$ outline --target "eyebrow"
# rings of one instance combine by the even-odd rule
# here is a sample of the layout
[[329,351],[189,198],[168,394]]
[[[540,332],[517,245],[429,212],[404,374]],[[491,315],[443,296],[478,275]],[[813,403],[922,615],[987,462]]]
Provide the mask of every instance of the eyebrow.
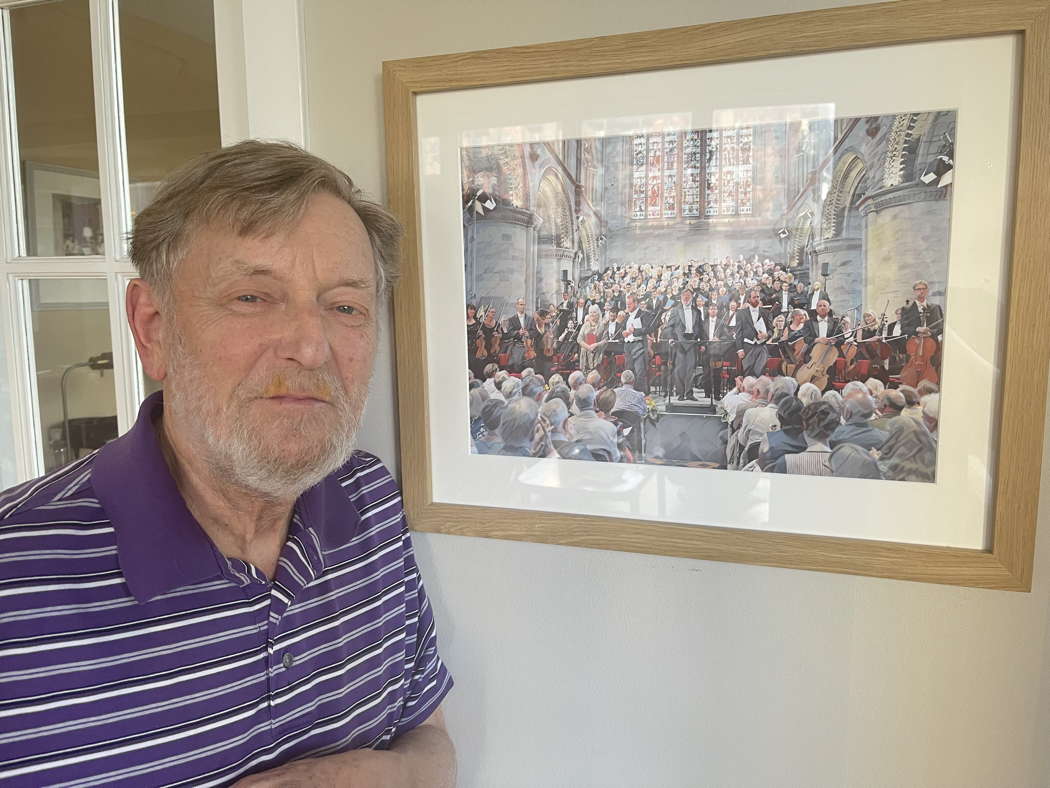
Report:
[[[271,277],[280,281],[286,279],[270,266],[262,264],[252,263],[235,258],[232,262],[232,269],[231,273],[235,276],[256,277]],[[367,290],[375,287],[375,280],[367,278],[350,277],[339,280],[327,289],[331,290],[343,287],[361,290]]]

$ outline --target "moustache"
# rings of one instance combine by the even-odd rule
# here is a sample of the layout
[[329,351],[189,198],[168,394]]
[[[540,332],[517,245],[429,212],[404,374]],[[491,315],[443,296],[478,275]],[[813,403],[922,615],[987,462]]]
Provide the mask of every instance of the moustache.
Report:
[[287,396],[310,398],[340,404],[345,400],[346,394],[340,381],[331,373],[321,371],[313,372],[300,371],[293,373],[277,373],[258,389],[257,396],[264,398]]

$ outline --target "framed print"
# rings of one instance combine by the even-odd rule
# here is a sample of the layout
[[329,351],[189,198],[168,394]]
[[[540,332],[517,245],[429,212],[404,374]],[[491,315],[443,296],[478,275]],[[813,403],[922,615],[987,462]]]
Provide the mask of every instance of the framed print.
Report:
[[1017,590],[1030,588],[1041,442],[1045,385],[1048,354],[1026,326],[1049,282],[1040,262],[1050,249],[1038,214],[1050,191],[1039,172],[1047,163],[1049,2],[900,2],[384,64],[391,206],[406,225],[404,277],[395,297],[398,370],[419,392],[400,406],[406,508],[416,529]]
[[27,251],[30,256],[48,257],[69,256],[99,256],[104,254],[104,241],[99,180],[97,173],[31,162],[24,164],[25,198],[27,217]]

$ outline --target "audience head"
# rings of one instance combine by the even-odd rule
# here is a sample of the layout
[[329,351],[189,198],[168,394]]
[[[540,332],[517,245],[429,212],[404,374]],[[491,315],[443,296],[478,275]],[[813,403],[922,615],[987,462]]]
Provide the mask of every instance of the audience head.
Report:
[[548,380],[547,384],[549,388],[554,389],[555,387],[564,383],[564,379],[561,375],[557,373],[553,373]]
[[897,389],[904,396],[905,407],[912,408],[919,405],[920,396],[918,390],[910,386],[902,385]]
[[751,389],[753,399],[768,401],[772,383],[771,379],[764,375],[755,379]]
[[842,421],[845,423],[856,424],[864,423],[870,420],[874,412],[874,408],[870,397],[865,392],[864,396],[851,396],[844,399],[842,414]]
[[469,396],[469,410],[471,422],[481,417],[482,410],[484,405],[488,399],[488,393],[482,388],[475,388],[470,391]]
[[503,413],[499,428],[499,435],[504,447],[527,445],[531,443],[535,429],[539,406],[534,400],[519,398],[507,404]]
[[594,410],[596,393],[594,387],[589,384],[583,383],[576,389],[574,396],[574,401],[577,411]]
[[504,398],[508,402],[521,396],[522,390],[522,383],[518,378],[508,377],[500,387],[500,392]]
[[592,370],[587,375],[585,381],[586,383],[592,385],[596,390],[601,387],[602,379],[600,373],[596,370]]
[[572,399],[572,394],[568,386],[563,383],[553,386],[546,396],[546,401],[550,401],[554,399],[561,399],[565,404],[567,409],[571,405]]
[[498,371],[498,365],[495,363],[490,363],[485,365],[483,369],[483,376],[486,380],[494,377]]
[[869,391],[870,395],[876,399],[880,393],[885,390],[885,386],[882,381],[874,377],[870,377],[864,382]]
[[614,391],[610,389],[605,389],[597,394],[595,405],[596,409],[607,416],[615,409],[616,399],[616,395]]
[[578,370],[575,370],[569,374],[568,385],[573,391],[578,390],[579,387],[585,383],[585,377],[582,371]]
[[563,429],[564,423],[568,416],[568,410],[564,401],[560,398],[556,398],[549,399],[541,406],[540,411],[541,416],[547,421],[552,431],[559,432]]
[[839,417],[831,405],[822,401],[818,401],[805,405],[802,414],[803,429],[807,438],[815,442],[826,443],[840,423]]
[[482,422],[489,433],[496,432],[500,424],[503,412],[506,407],[506,403],[502,400],[490,398],[482,405],[481,416]]
[[843,410],[843,398],[839,392],[834,390],[829,390],[823,394],[822,401],[832,405],[838,415],[841,417]]
[[793,433],[798,433],[802,431],[802,419],[803,405],[798,399],[792,396],[786,399],[778,406],[777,419],[780,425],[781,430]]
[[544,392],[543,382],[535,375],[533,375],[523,382],[521,393],[523,397],[537,401]]
[[886,389],[879,394],[878,398],[880,414],[884,415],[893,416],[900,414],[906,406],[906,402],[904,396],[900,391],[891,389]]
[[633,371],[629,369],[625,369],[621,374],[620,379],[622,385],[628,386],[633,386],[635,380],[635,376]]
[[939,385],[933,382],[925,379],[918,382],[917,387],[916,387],[920,397],[920,399],[928,395],[939,393]]
[[797,397],[805,406],[820,401],[821,395],[820,389],[814,384],[810,382],[805,382],[799,388]]
[[866,385],[862,382],[858,380],[854,380],[846,383],[842,391],[843,400],[848,400],[852,398],[858,398],[871,399],[871,395]]

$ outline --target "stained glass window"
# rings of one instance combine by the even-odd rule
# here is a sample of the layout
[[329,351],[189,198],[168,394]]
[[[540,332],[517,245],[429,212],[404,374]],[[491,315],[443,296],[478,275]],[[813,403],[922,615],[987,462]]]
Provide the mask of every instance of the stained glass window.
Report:
[[752,211],[753,145],[753,128],[748,126],[703,131],[695,130],[634,135],[631,139],[631,159],[632,181],[630,213],[635,220],[751,215]]

